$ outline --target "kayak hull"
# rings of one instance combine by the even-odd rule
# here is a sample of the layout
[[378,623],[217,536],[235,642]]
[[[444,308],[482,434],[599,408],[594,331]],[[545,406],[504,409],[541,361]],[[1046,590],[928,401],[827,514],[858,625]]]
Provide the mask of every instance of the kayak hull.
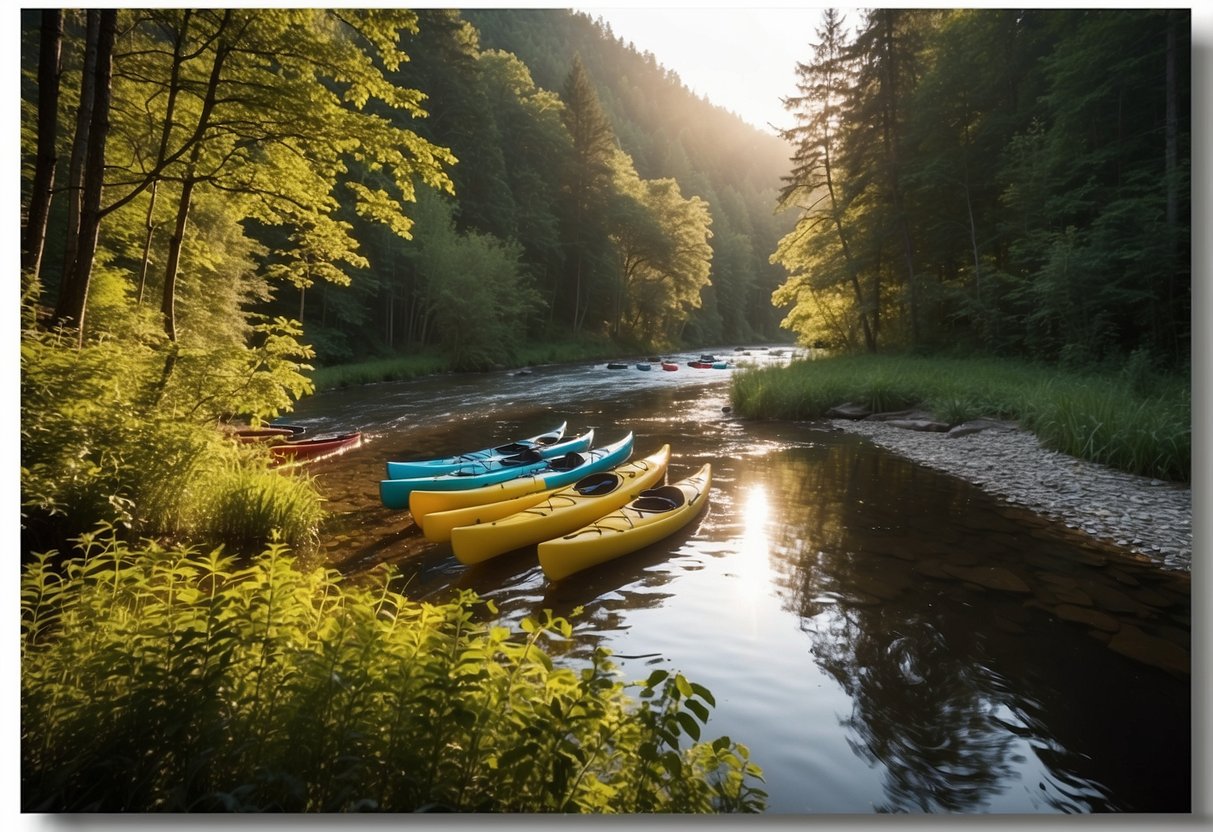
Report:
[[588,449],[589,446],[562,448],[560,444],[567,428],[567,421],[553,429],[542,434],[496,446],[445,457],[412,461],[390,461],[386,463],[388,480],[427,476],[434,476],[453,471],[466,464],[486,460],[503,458],[533,448],[537,450],[544,456],[554,456],[569,450],[579,451]]
[[[455,557],[465,565],[476,564],[505,553],[571,532],[594,520],[620,508],[664,479],[670,456],[670,446],[666,445],[652,455],[620,465],[608,472],[586,476],[569,486],[551,493],[512,513],[489,519],[482,515],[450,530],[450,540]],[[465,515],[487,509],[489,514],[495,514],[501,504],[490,504],[489,506],[443,513],[449,515]],[[439,515],[430,515],[425,522],[427,527],[438,522]],[[523,497],[523,501],[530,502],[531,497]]]
[[[382,504],[389,509],[408,509],[411,491],[419,489],[439,491],[466,490],[522,477],[549,469],[559,457],[545,458],[533,449],[521,455],[478,461],[466,464],[453,471],[431,476],[380,480],[380,495]],[[588,449],[592,446],[594,431],[590,430],[582,436],[559,444],[561,454],[582,453],[571,449],[576,448]]]
[[[631,553],[658,542],[684,527],[697,517],[707,502],[711,484],[711,465],[706,463],[695,475],[661,489],[647,491],[618,510],[561,537],[541,542],[537,549],[538,559],[546,577],[552,581],[557,581],[579,572]],[[653,505],[661,499],[654,492],[669,493],[670,488],[681,494],[681,504],[671,508],[658,508]]]
[[342,435],[284,442],[267,446],[272,458],[272,464],[276,466],[315,461],[319,459],[341,453],[361,443],[362,436],[361,432],[353,432]]
[[[427,540],[440,543],[450,542],[452,532],[456,527],[492,522],[524,510],[542,502],[560,489],[554,488],[539,490],[509,499],[477,504],[419,515],[414,514],[414,521],[421,529]],[[423,492],[414,492],[410,499],[411,503]],[[428,492],[444,496],[448,494],[462,492]]]

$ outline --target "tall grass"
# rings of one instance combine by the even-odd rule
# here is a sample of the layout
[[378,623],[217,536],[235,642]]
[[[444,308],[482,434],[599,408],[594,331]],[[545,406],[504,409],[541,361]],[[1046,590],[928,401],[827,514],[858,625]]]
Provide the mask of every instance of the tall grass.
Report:
[[[452,370],[450,359],[438,355],[425,354],[421,355],[406,355],[360,361],[315,369],[311,380],[317,391],[337,389],[365,384],[410,379]],[[503,361],[503,366],[513,367],[592,360],[602,360],[619,356],[623,351],[619,345],[605,338],[585,338],[576,340],[529,342],[519,346]]]
[[441,356],[422,354],[396,356],[328,367],[320,367],[313,372],[312,381],[316,391],[337,389],[366,384],[409,379],[447,371],[449,367],[449,361]]
[[274,545],[243,568],[217,550],[134,548],[103,532],[84,537],[81,554],[58,569],[42,556],[24,568],[21,585],[21,809],[32,812],[393,811],[589,812],[594,813],[761,811],[765,798],[745,748],[727,739],[699,741],[714,702],[710,691],[678,675],[656,670],[646,681],[623,684],[604,650],[578,668],[556,666],[545,647],[571,637],[571,624],[555,617],[514,627],[480,623],[479,604],[469,593],[449,604],[414,603],[386,588],[349,585],[330,571],[299,572],[284,546]]
[[1175,481],[1189,481],[1191,472],[1191,392],[1188,377],[1154,374],[1144,383],[1140,363],[1132,363],[1122,372],[1082,373],[1006,360],[863,356],[830,358],[798,362],[787,366],[736,371],[731,395],[737,414],[758,419],[811,419],[823,417],[831,408],[848,401],[861,404],[876,412],[919,407],[952,424],[983,416],[1017,420],[1036,434],[1047,447],[1131,473]]

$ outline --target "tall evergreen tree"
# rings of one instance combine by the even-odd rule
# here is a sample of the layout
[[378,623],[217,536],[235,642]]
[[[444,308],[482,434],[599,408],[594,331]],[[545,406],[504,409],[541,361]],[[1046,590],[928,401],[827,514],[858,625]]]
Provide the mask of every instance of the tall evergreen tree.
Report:
[[601,252],[595,241],[603,238],[612,174],[611,162],[615,151],[615,137],[581,61],[577,56],[564,84],[562,96],[565,106],[562,118],[571,138],[572,152],[564,174],[563,194],[567,208],[564,237],[568,258],[569,308],[571,328],[575,335],[581,331],[592,301],[590,282],[597,276],[602,264]]
[[[793,167],[780,194],[780,208],[799,212],[796,228],[783,239],[773,258],[785,265],[791,276],[774,296],[777,304],[794,306],[797,330],[806,340],[838,342],[853,347],[853,328],[842,320],[853,317],[862,333],[862,345],[869,351],[876,350],[879,318],[879,283],[864,274],[865,263],[855,242],[860,235],[850,203],[861,189],[853,185],[841,160],[843,109],[856,84],[842,17],[832,8],[825,11],[812,62],[797,64],[797,95],[785,99],[785,107],[795,114],[797,125],[783,133],[794,146]],[[841,314],[838,308],[844,282],[851,294],[851,314]]]

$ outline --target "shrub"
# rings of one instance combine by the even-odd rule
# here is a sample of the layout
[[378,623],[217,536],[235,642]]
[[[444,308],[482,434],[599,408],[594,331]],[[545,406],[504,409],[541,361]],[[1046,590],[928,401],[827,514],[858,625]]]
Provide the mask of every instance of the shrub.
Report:
[[525,620],[516,629],[477,617],[493,608],[468,594],[440,605],[411,602],[388,588],[346,584],[332,571],[299,572],[278,543],[243,568],[219,550],[133,548],[103,531],[82,538],[81,553],[58,570],[43,556],[28,564],[22,575],[22,799],[24,811],[289,811],[701,812],[762,810],[766,795],[752,782],[762,776],[745,749],[727,738],[698,742],[714,702],[707,688],[659,670],[643,682],[623,684],[603,649],[581,667],[557,667],[543,647],[572,635],[565,619]]
[[[138,536],[184,536],[258,551],[277,529],[295,547],[313,541],[319,522],[319,500],[310,484],[298,476],[269,470],[257,454],[226,440],[216,428],[215,414],[231,406],[261,416],[273,415],[306,388],[291,358],[292,330],[284,323],[255,328],[260,346],[247,349],[226,345],[206,353],[193,349],[158,348],[103,338],[81,347],[57,332],[26,331],[21,343],[21,459],[22,517],[26,551],[65,547],[65,542],[102,522]],[[171,353],[175,370],[166,385],[164,368]]]

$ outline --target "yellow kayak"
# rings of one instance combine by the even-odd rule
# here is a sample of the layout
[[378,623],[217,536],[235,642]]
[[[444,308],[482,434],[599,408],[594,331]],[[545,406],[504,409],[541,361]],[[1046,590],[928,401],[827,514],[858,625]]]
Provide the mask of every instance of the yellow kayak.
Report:
[[408,495],[408,507],[416,524],[424,530],[425,517],[432,513],[511,499],[564,487],[590,474],[609,469],[627,460],[631,455],[634,438],[630,432],[620,440],[600,448],[547,461],[544,467],[526,474],[475,487],[459,488],[440,487],[442,477],[432,478],[433,486],[428,488],[423,484],[415,485]]
[[544,501],[560,489],[548,489],[509,499],[435,512],[413,517],[427,539],[434,542],[450,542],[452,530],[457,527],[491,522],[511,515]]
[[707,502],[711,484],[711,465],[706,463],[697,473],[679,482],[645,491],[622,508],[564,536],[540,543],[537,549],[539,562],[548,579],[554,581],[653,544],[681,529],[697,516]]
[[[427,515],[424,530],[428,538],[432,528],[437,535],[444,528],[451,528],[449,534],[454,556],[465,565],[475,564],[509,551],[550,539],[574,530],[620,507],[663,480],[670,457],[669,444],[650,456],[621,465],[609,471],[588,475],[572,485],[540,497],[532,503],[530,496],[508,501],[519,506],[513,512],[499,513],[503,507],[501,503]],[[453,528],[445,525],[449,522],[457,523]]]

